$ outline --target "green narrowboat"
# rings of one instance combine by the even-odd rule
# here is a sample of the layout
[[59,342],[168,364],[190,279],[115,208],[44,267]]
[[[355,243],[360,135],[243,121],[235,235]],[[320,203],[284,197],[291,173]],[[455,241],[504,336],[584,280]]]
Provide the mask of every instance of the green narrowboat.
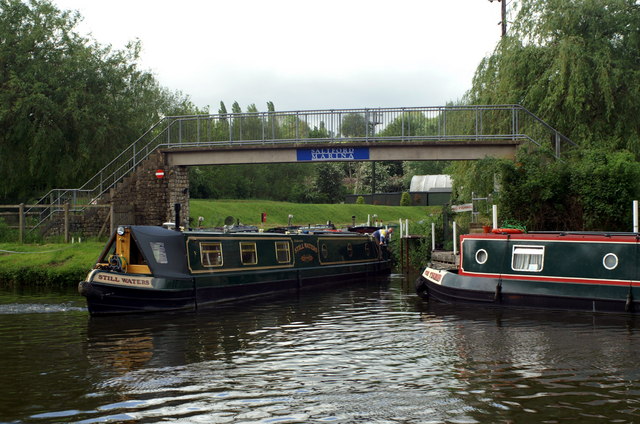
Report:
[[381,248],[370,235],[345,232],[306,231],[298,233],[178,231],[152,226],[127,226],[118,228],[109,241],[94,267],[79,285],[79,292],[86,297],[89,312],[93,315],[178,310],[193,310],[219,302],[257,297],[279,292],[292,292],[324,284],[382,274],[390,272],[391,263],[385,249]]
[[632,313],[639,312],[640,290],[639,260],[640,256],[640,233],[560,232],[529,232],[495,230],[491,233],[461,235],[459,265],[454,269],[440,269],[432,265],[428,266],[416,281],[416,290],[419,296],[425,299],[431,298],[445,302],[457,302],[504,306],[562,309],[595,312]]

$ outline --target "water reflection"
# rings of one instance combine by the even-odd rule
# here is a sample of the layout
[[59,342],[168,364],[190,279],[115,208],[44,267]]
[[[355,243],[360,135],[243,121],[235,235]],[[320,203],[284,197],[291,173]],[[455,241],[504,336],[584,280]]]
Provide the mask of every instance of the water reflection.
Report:
[[243,304],[232,304],[198,313],[89,318],[86,312],[0,314],[0,375],[0,422],[177,422],[238,423],[299,422],[377,423],[490,422],[638,421],[639,392],[638,323],[635,318],[464,307],[422,302],[413,294],[409,277],[394,276],[386,280],[363,282],[349,287]]
[[487,416],[498,417],[515,422],[538,420],[540,416],[552,418],[547,422],[560,422],[566,420],[585,422],[601,420],[627,422],[636,420],[638,416],[639,359],[636,352],[640,346],[638,336],[638,321],[635,317],[515,310],[485,309],[479,314],[477,309],[431,303],[422,310],[421,319],[426,322],[440,320],[457,323],[450,329],[449,340],[460,362],[456,370],[459,389],[456,393],[471,411],[470,415],[479,422],[486,421]]

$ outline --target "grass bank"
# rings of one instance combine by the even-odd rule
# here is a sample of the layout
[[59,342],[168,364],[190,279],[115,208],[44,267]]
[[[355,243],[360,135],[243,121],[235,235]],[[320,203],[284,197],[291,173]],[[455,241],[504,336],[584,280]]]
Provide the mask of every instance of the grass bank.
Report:
[[44,286],[66,286],[77,284],[87,273],[98,257],[104,246],[104,242],[86,242],[78,244],[60,244],[56,243],[33,245],[10,243],[0,243],[0,286],[5,287]]
[[367,216],[377,215],[377,219],[386,224],[398,223],[398,219],[407,219],[413,222],[421,221],[431,214],[439,215],[442,207],[406,206],[389,206],[346,204],[301,204],[282,202],[254,200],[213,200],[191,199],[190,204],[190,215],[195,226],[200,215],[204,218],[203,227],[215,227],[224,225],[225,218],[230,216],[246,225],[260,225],[261,213],[267,213],[267,223],[263,226],[266,228],[287,225],[289,215],[293,215],[292,225],[323,224],[330,220],[337,226],[346,226],[352,224],[352,216],[356,216],[356,224],[362,224],[367,222]]

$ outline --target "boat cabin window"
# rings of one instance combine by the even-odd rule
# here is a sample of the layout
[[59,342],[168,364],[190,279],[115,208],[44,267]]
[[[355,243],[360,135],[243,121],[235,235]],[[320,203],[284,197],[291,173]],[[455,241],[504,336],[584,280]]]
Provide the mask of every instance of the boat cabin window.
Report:
[[480,249],[476,252],[475,256],[476,262],[479,264],[484,264],[488,259],[488,254],[486,250],[484,249]]
[[167,264],[168,262],[165,246],[163,242],[150,242],[150,246],[152,250],[155,261],[159,264]]
[[256,244],[247,242],[240,242],[241,260],[243,265],[253,265],[257,264],[257,259]]
[[515,271],[520,271],[539,272],[543,269],[544,255],[544,246],[516,246],[513,247],[512,264],[512,269]]
[[326,244],[323,243],[321,246],[321,250],[323,259],[327,259],[329,253]]
[[290,245],[288,241],[276,241],[275,244],[277,263],[289,263],[291,260],[291,256]]
[[219,242],[210,242],[204,243],[200,243],[201,258],[201,262],[203,266],[208,267],[215,267],[222,266],[223,264],[222,244]]
[[618,265],[618,256],[612,253],[607,253],[603,258],[603,265],[607,270],[611,270],[615,269]]

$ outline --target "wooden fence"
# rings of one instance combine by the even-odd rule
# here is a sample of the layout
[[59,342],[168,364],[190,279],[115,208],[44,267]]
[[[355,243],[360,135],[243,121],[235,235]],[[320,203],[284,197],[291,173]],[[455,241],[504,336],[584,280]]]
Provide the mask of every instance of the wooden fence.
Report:
[[[9,227],[19,229],[19,242],[23,244],[26,232],[36,227],[28,227],[26,223],[28,215],[39,215],[39,212],[32,210],[58,207],[60,205],[48,204],[30,205],[22,204],[16,205],[0,205],[0,210],[9,210],[11,211],[0,212],[0,217],[10,216],[17,217],[18,225],[10,225]],[[114,216],[113,205],[74,205],[74,209],[72,212],[69,204],[65,203],[62,207],[64,227],[64,240],[67,244],[70,240],[70,214],[75,211],[79,210],[83,212],[89,208],[109,208],[109,213],[98,235],[102,235],[106,229],[108,222],[110,233],[114,231]]]

